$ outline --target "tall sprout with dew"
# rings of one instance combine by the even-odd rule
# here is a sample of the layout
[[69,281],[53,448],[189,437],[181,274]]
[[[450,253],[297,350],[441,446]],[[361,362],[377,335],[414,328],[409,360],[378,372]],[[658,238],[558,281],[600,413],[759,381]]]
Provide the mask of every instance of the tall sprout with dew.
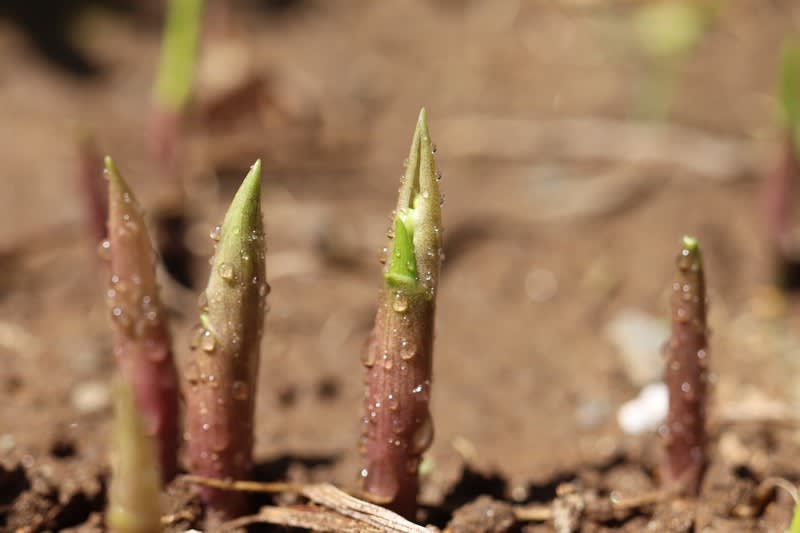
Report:
[[390,233],[393,237],[389,243],[374,326],[363,360],[366,371],[365,413],[362,421],[363,429],[361,448],[366,460],[361,475],[365,491],[376,500],[386,502],[387,507],[409,518],[414,517],[419,482],[418,469],[423,452],[430,446],[433,436],[433,428],[429,405],[432,376],[432,355],[435,306],[442,256],[441,197],[433,147],[427,125],[426,110],[422,109],[415,129]]
[[152,436],[157,444],[161,471],[166,481],[175,475],[177,467],[179,393],[177,372],[172,352],[166,312],[160,301],[156,273],[157,256],[148,233],[143,214],[135,197],[110,157],[105,157],[105,170],[109,185],[108,239],[100,245],[109,259],[110,281],[106,295],[114,332],[114,350],[123,377],[130,385],[143,416],[148,434]]
[[665,484],[670,487],[676,487],[686,494],[697,494],[706,459],[706,417],[708,377],[708,338],[705,277],[700,247],[696,238],[685,236],[676,261],[676,272],[672,287],[672,333],[665,350],[666,360],[665,379],[669,397],[667,420],[662,429],[666,442],[665,460],[661,472]]
[[[257,161],[250,170],[235,196],[225,216],[223,224],[210,234],[217,243],[208,284],[200,299],[200,324],[197,328],[192,343],[193,351],[185,373],[186,433],[191,473],[201,476],[224,479],[245,479],[251,474],[254,431],[254,411],[261,342],[269,286],[266,281],[265,262],[265,242],[260,200],[261,161]],[[202,497],[214,519],[232,518],[246,511],[247,499],[243,493],[204,487]]]

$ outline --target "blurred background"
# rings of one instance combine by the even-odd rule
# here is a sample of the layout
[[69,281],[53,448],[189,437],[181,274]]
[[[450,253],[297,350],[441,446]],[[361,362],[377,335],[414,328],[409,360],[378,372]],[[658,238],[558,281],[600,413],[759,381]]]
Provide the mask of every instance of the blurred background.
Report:
[[257,455],[269,476],[354,482],[359,465],[356,449],[362,400],[360,355],[373,320],[381,250],[418,110],[426,106],[442,179],[446,259],[438,304],[433,413],[436,432],[423,499],[440,502],[463,478],[462,467],[469,464],[487,492],[547,500],[558,480],[586,464],[601,464],[643,444],[617,425],[617,409],[660,376],[660,346],[669,334],[669,291],[681,235],[697,234],[704,249],[709,289],[715,417],[782,416],[797,404],[800,345],[791,267],[793,200],[787,170],[796,153],[785,93],[787,44],[800,30],[800,3],[791,0],[665,1],[631,0],[451,0],[392,2],[288,0],[207,0],[188,97],[176,103],[157,89],[165,7],[158,0],[4,0],[0,5],[0,287],[0,453],[86,477],[86,464],[105,464],[105,432],[110,415],[107,380],[114,366],[105,303],[105,269],[95,250],[102,237],[100,156],[111,155],[145,207],[164,262],[163,297],[171,312],[177,357],[186,359],[198,292],[205,285],[212,242],[208,237],[253,160],[262,158],[270,308],[263,347],[257,423]]

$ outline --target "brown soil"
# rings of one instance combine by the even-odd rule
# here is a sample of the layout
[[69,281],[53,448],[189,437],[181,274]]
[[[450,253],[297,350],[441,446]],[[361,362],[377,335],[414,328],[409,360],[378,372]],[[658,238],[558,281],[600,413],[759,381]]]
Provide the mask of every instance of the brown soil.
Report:
[[[256,444],[257,480],[327,481],[354,487],[359,460],[356,450],[362,394],[360,355],[373,318],[379,267],[377,259],[417,111],[425,104],[443,175],[446,261],[439,298],[432,411],[437,432],[422,490],[420,522],[444,527],[458,508],[482,495],[515,504],[550,504],[577,524],[559,531],[784,532],[793,508],[787,492],[756,488],[772,476],[800,482],[800,427],[786,414],[797,402],[800,343],[795,303],[763,295],[770,267],[757,216],[757,170],[770,152],[774,119],[773,87],[779,46],[789,31],[800,29],[800,4],[787,0],[726,2],[696,51],[679,70],[670,119],[731,148],[736,158],[705,151],[700,156],[724,176],[683,164],[687,152],[665,143],[657,164],[635,160],[621,138],[578,134],[566,140],[550,131],[567,118],[620,119],[631,116],[648,66],[632,44],[628,23],[636,2],[487,2],[445,0],[425,2],[242,2],[210,26],[203,62],[199,92],[176,167],[167,171],[148,154],[149,95],[159,44],[158,26],[144,13],[116,12],[89,5],[64,33],[93,68],[58,65],[37,50],[12,6],[0,11],[0,181],[0,356],[0,531],[101,530],[107,477],[108,379],[114,367],[103,292],[105,280],[76,181],[80,132],[92,130],[103,151],[112,154],[152,215],[172,277],[163,278],[177,354],[186,358],[197,293],[207,276],[208,236],[252,160],[263,157],[270,297],[259,388]],[[716,380],[711,411],[711,458],[698,499],[671,498],[625,511],[608,511],[608,495],[635,498],[655,491],[661,444],[655,436],[625,437],[616,426],[614,411],[637,392],[603,330],[620,309],[632,306],[666,318],[673,257],[683,233],[696,233],[704,244],[710,294],[711,354]],[[484,500],[458,512],[452,531],[499,531],[509,507]],[[203,515],[187,486],[176,481],[166,496],[174,532],[198,525]],[[558,282],[542,293],[528,274],[543,271]],[[525,532],[558,531],[552,521],[515,524]],[[614,152],[592,153],[593,143],[608,144]],[[490,505],[497,522],[479,525]]]

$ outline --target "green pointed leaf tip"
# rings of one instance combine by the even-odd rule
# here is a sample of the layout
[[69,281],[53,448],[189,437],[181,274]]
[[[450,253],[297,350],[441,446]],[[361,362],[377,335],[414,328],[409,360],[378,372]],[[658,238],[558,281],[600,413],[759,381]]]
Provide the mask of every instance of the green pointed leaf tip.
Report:
[[[257,160],[252,166],[233,199],[225,216],[221,229],[220,240],[217,250],[216,256],[223,261],[229,261],[231,265],[241,264],[247,257],[247,250],[252,247],[251,243],[257,235],[252,234],[255,232],[263,237],[263,226],[260,207],[261,160]],[[229,282],[235,281],[230,276],[222,275]]]
[[105,156],[104,159],[105,174],[109,182],[109,189],[110,187],[112,197],[120,195],[125,192],[129,192],[127,184],[122,178],[114,162],[110,156]]
[[682,241],[684,248],[691,252],[698,252],[699,248],[698,240],[694,237],[690,236],[684,236]]
[[257,290],[265,281],[264,262],[264,232],[260,204],[261,160],[254,163],[233,199],[225,216],[220,231],[220,236],[213,262],[213,270],[207,290],[208,299],[210,303],[221,299],[226,300],[225,294],[233,294],[229,290],[233,286],[244,287],[255,285]]
[[[420,111],[398,198],[395,221],[395,239],[387,265],[385,276],[388,282],[395,283],[401,282],[426,289],[430,294],[434,293],[438,281],[441,259],[441,201],[434,152],[427,125],[426,109]],[[402,227],[398,236],[397,227]]]
[[151,439],[147,436],[144,423],[135,403],[131,389],[121,380],[115,380],[113,392],[115,412],[113,425],[112,466],[106,522],[110,529],[118,533],[156,533],[161,531],[160,475],[156,461],[155,446]]
[[204,0],[170,0],[168,3],[159,70],[154,90],[157,100],[163,105],[172,110],[179,111],[185,106],[189,99],[195,70],[197,51],[202,19]]
[[786,127],[796,131],[800,126],[800,38],[796,37],[785,40],[781,56],[781,68],[779,84],[779,102],[781,115]]
[[399,215],[395,217],[394,232],[394,245],[393,256],[386,277],[387,281],[394,286],[406,284],[414,285],[417,281],[416,260],[414,256],[414,248],[412,240],[413,231],[413,227],[409,228],[406,224],[406,221],[410,221],[408,216]]

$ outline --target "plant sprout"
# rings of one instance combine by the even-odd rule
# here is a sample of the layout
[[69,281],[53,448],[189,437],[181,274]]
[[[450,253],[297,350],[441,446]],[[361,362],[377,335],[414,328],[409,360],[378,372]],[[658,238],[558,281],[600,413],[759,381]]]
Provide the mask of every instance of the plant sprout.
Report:
[[366,368],[366,411],[363,421],[362,450],[367,461],[361,473],[365,491],[378,500],[386,502],[387,507],[407,517],[415,515],[418,486],[418,470],[421,457],[432,441],[433,429],[429,407],[432,365],[432,348],[435,304],[441,261],[441,202],[434,154],[423,108],[419,115],[393,221],[393,242],[386,261],[375,324],[363,361]]
[[154,87],[154,105],[152,129],[152,144],[155,151],[162,159],[171,160],[173,156],[181,117],[191,95],[197,60],[197,51],[202,23],[204,0],[169,0],[167,7],[166,21],[163,38],[159,71]]
[[708,355],[705,281],[700,248],[696,239],[688,236],[683,238],[682,247],[677,259],[677,272],[672,288],[672,335],[665,349],[666,355],[665,381],[668,389],[669,401],[667,421],[663,429],[666,439],[666,456],[662,474],[666,485],[679,487],[688,494],[696,494],[705,463],[706,429],[706,393],[708,377]]
[[133,194],[110,158],[105,157],[106,174],[109,180],[109,204],[108,239],[100,245],[110,259],[110,282],[106,295],[115,334],[114,349],[123,377],[132,387],[137,403],[143,414],[147,431],[157,442],[161,471],[165,480],[170,480],[176,473],[178,437],[178,380],[165,313],[159,298],[156,277],[156,255],[147,230],[142,212]]
[[112,434],[112,457],[111,474],[106,515],[106,524],[113,533],[158,533],[162,531],[160,497],[161,478],[157,464],[154,443],[146,431],[146,425],[139,413],[132,391],[124,381],[118,380],[113,387],[115,411]]
[[782,55],[780,78],[778,84],[779,114],[782,132],[780,152],[774,165],[765,175],[762,184],[762,214],[767,235],[775,263],[775,280],[777,285],[783,288],[791,288],[798,283],[793,278],[793,263],[797,263],[791,241],[791,220],[793,204],[793,197],[800,174],[800,40],[790,40],[785,43]]
[[[265,275],[265,244],[260,202],[260,184],[261,162],[256,161],[235,196],[225,216],[223,224],[212,232],[212,239],[218,241],[207,288],[200,298],[200,323],[193,341],[193,352],[186,376],[186,431],[191,473],[205,477],[243,479],[251,475],[252,461],[254,411],[261,342],[267,295],[269,290]],[[243,493],[204,488],[202,496],[211,514],[219,518],[232,518],[246,511],[247,499]]]

